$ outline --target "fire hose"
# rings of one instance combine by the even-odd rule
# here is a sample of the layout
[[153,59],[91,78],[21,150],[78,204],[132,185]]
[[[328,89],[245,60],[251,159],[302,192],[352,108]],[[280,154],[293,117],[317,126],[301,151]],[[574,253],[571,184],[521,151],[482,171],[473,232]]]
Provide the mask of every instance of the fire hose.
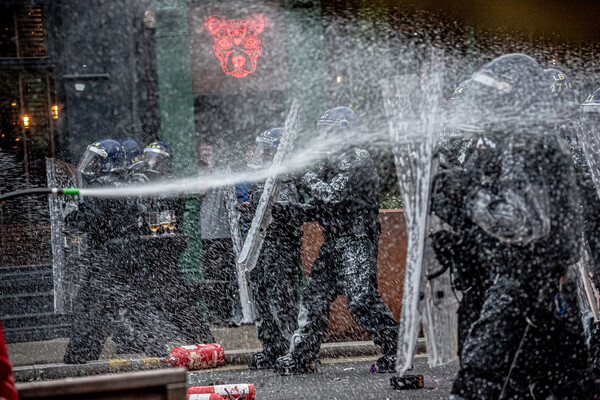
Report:
[[21,190],[0,194],[0,202],[4,202],[4,201],[25,196],[38,195],[46,195],[50,194],[57,195],[70,195],[74,196],[79,195],[81,189],[77,188],[33,188],[29,189]]

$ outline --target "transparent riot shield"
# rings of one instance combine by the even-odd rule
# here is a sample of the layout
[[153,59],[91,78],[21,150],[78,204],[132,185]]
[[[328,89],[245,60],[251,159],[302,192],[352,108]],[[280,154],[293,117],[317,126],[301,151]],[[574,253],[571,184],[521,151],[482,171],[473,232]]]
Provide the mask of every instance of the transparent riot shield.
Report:
[[586,242],[584,239],[582,247],[582,255],[575,266],[575,268],[579,276],[577,281],[578,285],[579,302],[584,314],[591,314],[595,321],[600,321],[600,288],[598,285],[598,277],[593,267],[593,261],[587,240]]
[[600,137],[591,130],[584,126],[576,130],[577,132],[577,138],[585,156],[586,162],[592,179],[599,196],[600,198]]
[[[442,269],[435,256],[430,237],[426,235],[423,259],[423,275],[421,291],[425,293],[421,301],[423,331],[425,336],[428,359],[428,363],[431,368],[449,363],[457,358],[458,344],[458,325],[457,314],[460,295],[453,290],[451,271],[447,270],[439,275]],[[428,225],[427,234],[444,229],[444,223],[437,217],[430,215],[428,219]]]
[[[244,323],[251,323],[254,319],[254,312],[248,289],[247,274],[255,268],[268,227],[272,220],[271,207],[278,196],[280,187],[280,181],[278,175],[272,174],[266,181],[249,230],[237,260],[238,283],[240,290],[240,298]],[[284,130],[270,169],[276,170],[293,150],[299,126],[301,110],[298,101],[294,98],[284,126]]]
[[[49,206],[51,225],[51,244],[53,264],[54,312],[58,314],[71,313],[73,308],[73,302],[79,287],[80,270],[79,265],[80,256],[85,253],[85,240],[82,235],[68,234],[64,228],[64,219],[67,214],[75,209],[78,197],[58,195],[60,196],[49,196]],[[77,179],[71,165],[65,162],[51,158],[46,158],[47,187],[77,187]]]
[[443,65],[443,56],[440,51],[434,50],[420,75],[414,74],[399,76],[381,82],[382,91],[391,144],[403,199],[404,213],[407,226],[408,242],[399,336],[397,372],[404,374],[411,366],[421,322],[425,333],[430,366],[440,365],[456,358],[457,344],[457,325],[456,312],[459,301],[454,297],[448,271],[431,281],[424,277],[441,269],[435,258],[428,237],[430,230],[435,228],[434,222],[428,220],[431,182],[435,167],[433,158],[441,127],[441,108]]

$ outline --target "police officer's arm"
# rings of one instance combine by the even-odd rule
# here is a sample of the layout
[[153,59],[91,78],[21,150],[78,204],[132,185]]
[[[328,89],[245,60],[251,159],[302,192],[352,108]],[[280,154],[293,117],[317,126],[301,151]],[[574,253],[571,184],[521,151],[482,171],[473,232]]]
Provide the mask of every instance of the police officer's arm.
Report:
[[353,178],[356,174],[360,174],[370,167],[373,162],[368,153],[364,150],[356,149],[350,154],[344,157],[336,166],[336,173],[329,183],[312,172],[308,172],[302,179],[302,184],[312,198],[320,202],[327,204],[337,204],[351,197],[355,180]]
[[513,150],[511,145],[503,150],[502,159],[502,165],[500,175],[495,183],[484,185],[479,185],[471,190],[467,197],[467,207],[470,219],[487,233],[506,243],[523,246],[549,235],[551,227],[550,206],[549,193],[543,182],[534,171],[525,171],[525,159],[526,153]]
[[283,179],[277,201],[273,204],[272,208],[273,218],[279,218],[277,217],[288,219],[290,223],[301,225],[305,222],[310,221],[314,221],[316,218],[314,208],[312,205],[304,203],[303,198],[303,194],[298,188],[299,184],[296,183],[296,179],[287,177],[289,179]]

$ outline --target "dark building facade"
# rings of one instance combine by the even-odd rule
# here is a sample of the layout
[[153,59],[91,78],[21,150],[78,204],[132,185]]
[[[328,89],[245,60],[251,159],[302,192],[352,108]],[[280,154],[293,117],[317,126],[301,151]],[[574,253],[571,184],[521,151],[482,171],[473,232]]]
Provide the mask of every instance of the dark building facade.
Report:
[[[74,166],[88,144],[105,137],[121,138],[133,137],[144,143],[156,138],[158,125],[152,31],[145,28],[143,16],[150,2],[136,1],[11,1],[0,2],[0,147],[0,190],[4,192],[47,184],[47,158],[60,159]],[[47,198],[23,198],[4,203],[0,208],[0,315],[8,341],[39,340],[64,335],[68,332],[70,307],[65,307],[56,286],[64,285],[62,274],[57,274],[51,236],[52,227]],[[74,246],[64,242],[65,249]]]

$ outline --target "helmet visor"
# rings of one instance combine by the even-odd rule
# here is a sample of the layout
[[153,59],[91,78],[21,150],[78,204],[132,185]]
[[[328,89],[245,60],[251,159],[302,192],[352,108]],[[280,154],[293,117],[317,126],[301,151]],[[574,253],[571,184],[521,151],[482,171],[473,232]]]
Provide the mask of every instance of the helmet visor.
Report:
[[332,135],[341,134],[346,130],[339,125],[333,124],[317,124],[317,133],[319,137],[325,139],[328,137],[332,137]]
[[252,157],[248,163],[248,167],[257,169],[262,168],[267,168],[271,166],[277,149],[277,147],[271,143],[263,141],[258,141],[253,153]]
[[144,151],[144,160],[149,170],[153,172],[162,173],[169,173],[170,169],[169,154],[165,151],[160,149],[152,148],[146,148]]
[[107,157],[107,153],[103,149],[93,146],[89,145],[83,155],[77,167],[78,172],[85,176],[93,176],[97,174],[102,171],[102,165],[101,160],[103,157]]
[[583,103],[581,106],[582,117],[585,119],[600,119],[600,103]]

